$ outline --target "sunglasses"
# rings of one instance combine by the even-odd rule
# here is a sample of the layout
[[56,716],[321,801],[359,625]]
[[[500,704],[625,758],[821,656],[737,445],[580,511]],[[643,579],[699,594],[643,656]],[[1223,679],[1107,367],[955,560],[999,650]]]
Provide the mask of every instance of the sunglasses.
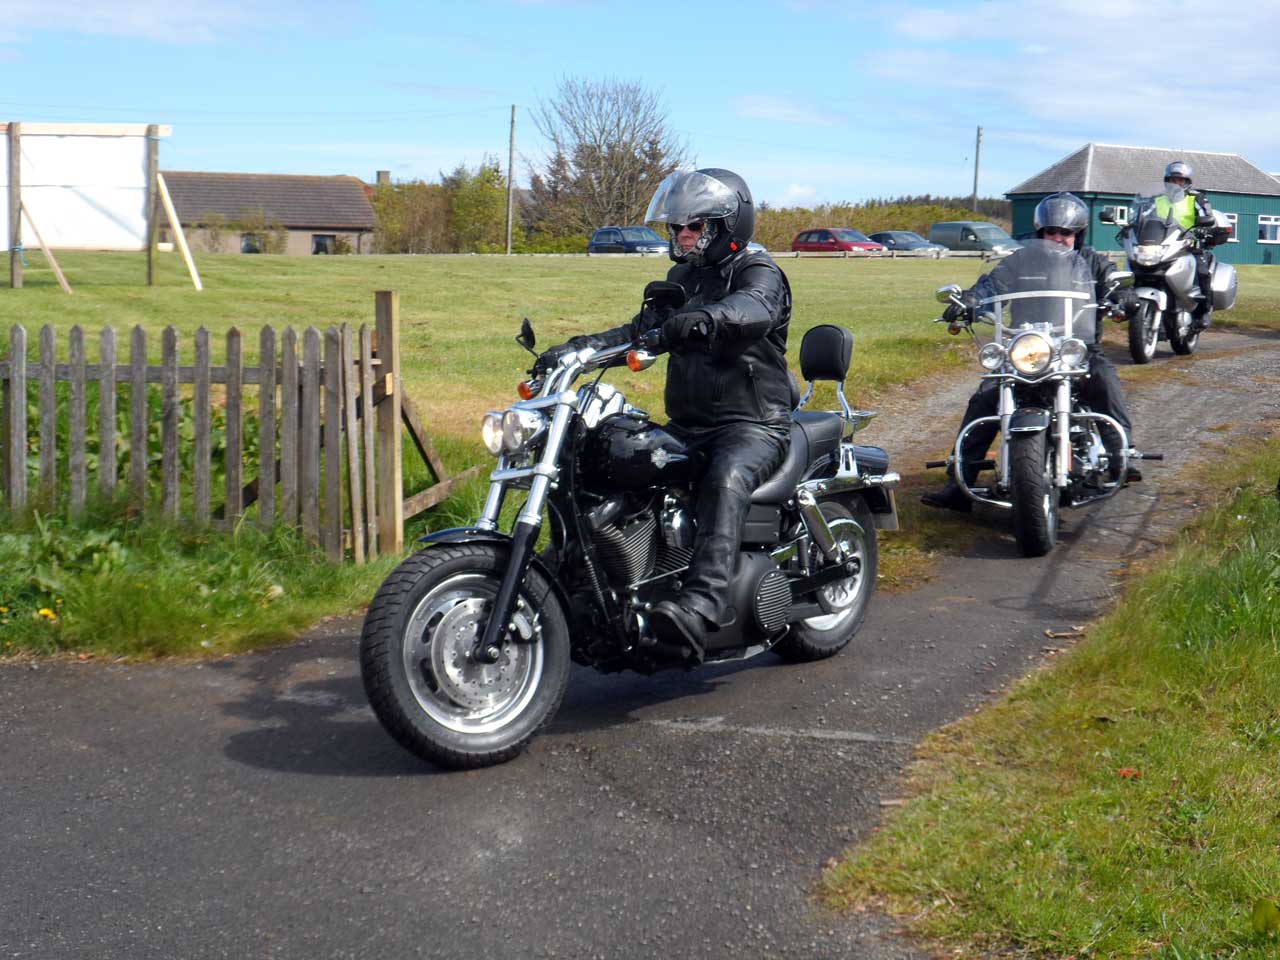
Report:
[[671,224],[672,229],[677,233],[687,229],[692,232],[697,233],[701,233],[705,226],[705,221],[701,220],[696,220],[685,224]]
[[1076,231],[1068,228],[1049,227],[1045,227],[1043,232],[1047,236],[1065,236],[1069,237],[1075,235]]

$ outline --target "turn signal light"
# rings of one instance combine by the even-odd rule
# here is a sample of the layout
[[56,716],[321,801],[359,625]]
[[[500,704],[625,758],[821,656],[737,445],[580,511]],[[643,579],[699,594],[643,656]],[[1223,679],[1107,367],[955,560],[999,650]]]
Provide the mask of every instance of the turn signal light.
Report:
[[534,393],[531,381],[521,381],[517,387],[517,393],[521,400],[529,400],[534,397]]
[[630,350],[626,355],[626,364],[629,369],[634,372],[638,372],[644,369],[639,353],[635,350]]

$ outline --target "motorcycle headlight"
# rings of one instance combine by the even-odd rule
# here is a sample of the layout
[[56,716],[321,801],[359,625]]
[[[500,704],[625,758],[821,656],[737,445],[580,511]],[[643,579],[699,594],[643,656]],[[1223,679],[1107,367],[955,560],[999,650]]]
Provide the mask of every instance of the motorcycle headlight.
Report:
[[1052,358],[1052,348],[1047,338],[1038,333],[1023,333],[1015,339],[1009,349],[1009,360],[1018,371],[1025,374],[1035,374],[1043,371],[1048,367]]
[[987,343],[979,350],[979,362],[988,371],[998,370],[1004,363],[1006,356],[1004,348],[997,343]]
[[502,452],[503,430],[503,414],[496,411],[490,411],[483,416],[481,429],[482,441],[485,447],[491,455],[498,456]]
[[1160,263],[1164,256],[1164,246],[1161,244],[1153,244],[1149,245],[1139,245],[1134,248],[1134,253],[1133,258],[1139,264],[1145,266],[1150,266]]
[[1072,368],[1081,367],[1087,355],[1087,345],[1082,341],[1075,338],[1064,340],[1059,349],[1060,358],[1064,365]]
[[501,420],[501,442],[503,451],[509,454],[516,454],[540,434],[547,426],[546,420],[538,411],[511,409],[504,413]]

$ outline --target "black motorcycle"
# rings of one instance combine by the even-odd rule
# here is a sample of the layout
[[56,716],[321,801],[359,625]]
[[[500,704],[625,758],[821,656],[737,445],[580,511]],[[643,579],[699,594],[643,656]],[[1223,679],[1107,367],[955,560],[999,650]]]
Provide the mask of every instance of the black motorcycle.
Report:
[[[570,661],[602,671],[688,669],[699,663],[688,648],[660,642],[647,622],[653,605],[677,595],[694,543],[694,489],[701,465],[677,436],[652,421],[600,378],[610,368],[646,369],[664,348],[652,333],[644,343],[563,353],[548,366],[536,362],[518,391],[524,399],[484,417],[481,436],[497,460],[482,515],[473,527],[436,531],[383,582],[370,606],[362,629],[361,666],[366,692],[379,721],[400,744],[423,759],[456,769],[483,766],[514,758],[557,710],[568,682]],[[884,451],[848,439],[875,414],[850,410],[842,390],[853,342],[848,330],[830,325],[812,328],[801,343],[801,367],[810,389],[795,409],[787,459],[754,495],[726,605],[737,617],[709,633],[703,657],[707,663],[743,659],[770,651],[789,661],[812,661],[832,656],[848,644],[863,621],[877,577],[876,529],[897,529],[895,485]],[[841,412],[800,410],[818,380],[836,381]],[[657,282],[646,287],[646,308],[669,310],[684,300],[679,285]],[[528,491],[508,534],[499,528],[505,496],[515,490]],[[533,353],[535,338],[527,319],[516,341]]]

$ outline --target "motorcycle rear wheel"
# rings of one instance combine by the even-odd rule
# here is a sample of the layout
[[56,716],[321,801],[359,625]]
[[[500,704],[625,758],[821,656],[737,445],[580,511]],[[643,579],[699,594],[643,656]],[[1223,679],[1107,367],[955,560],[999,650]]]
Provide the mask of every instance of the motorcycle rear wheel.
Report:
[[790,662],[811,662],[831,657],[847,646],[864,621],[876,581],[878,552],[874,521],[870,509],[860,496],[843,503],[831,500],[821,502],[820,508],[837,542],[844,545],[846,552],[860,561],[860,573],[822,588],[821,601],[830,612],[792,624],[789,632],[773,649],[778,656]]
[[476,543],[429,547],[405,559],[380,586],[364,619],[360,649],[361,671],[368,700],[383,727],[402,746],[423,760],[454,769],[473,768],[504,762],[519,754],[558,708],[568,683],[570,657],[569,628],[554,591],[535,566],[525,578],[512,619],[519,640],[505,640],[497,664],[479,664],[469,657],[472,642],[485,623],[507,562],[507,548],[496,543]]
[[1011,441],[1010,480],[1013,528],[1017,544],[1023,556],[1033,557],[1046,555],[1057,541],[1059,522],[1059,494],[1053,483],[1053,468],[1054,450],[1047,430],[1038,432],[1014,434]]
[[1128,321],[1129,352],[1134,363],[1140,365],[1149,363],[1155,354],[1160,331],[1159,321],[1153,316],[1153,305],[1148,301],[1143,301],[1141,310]]

